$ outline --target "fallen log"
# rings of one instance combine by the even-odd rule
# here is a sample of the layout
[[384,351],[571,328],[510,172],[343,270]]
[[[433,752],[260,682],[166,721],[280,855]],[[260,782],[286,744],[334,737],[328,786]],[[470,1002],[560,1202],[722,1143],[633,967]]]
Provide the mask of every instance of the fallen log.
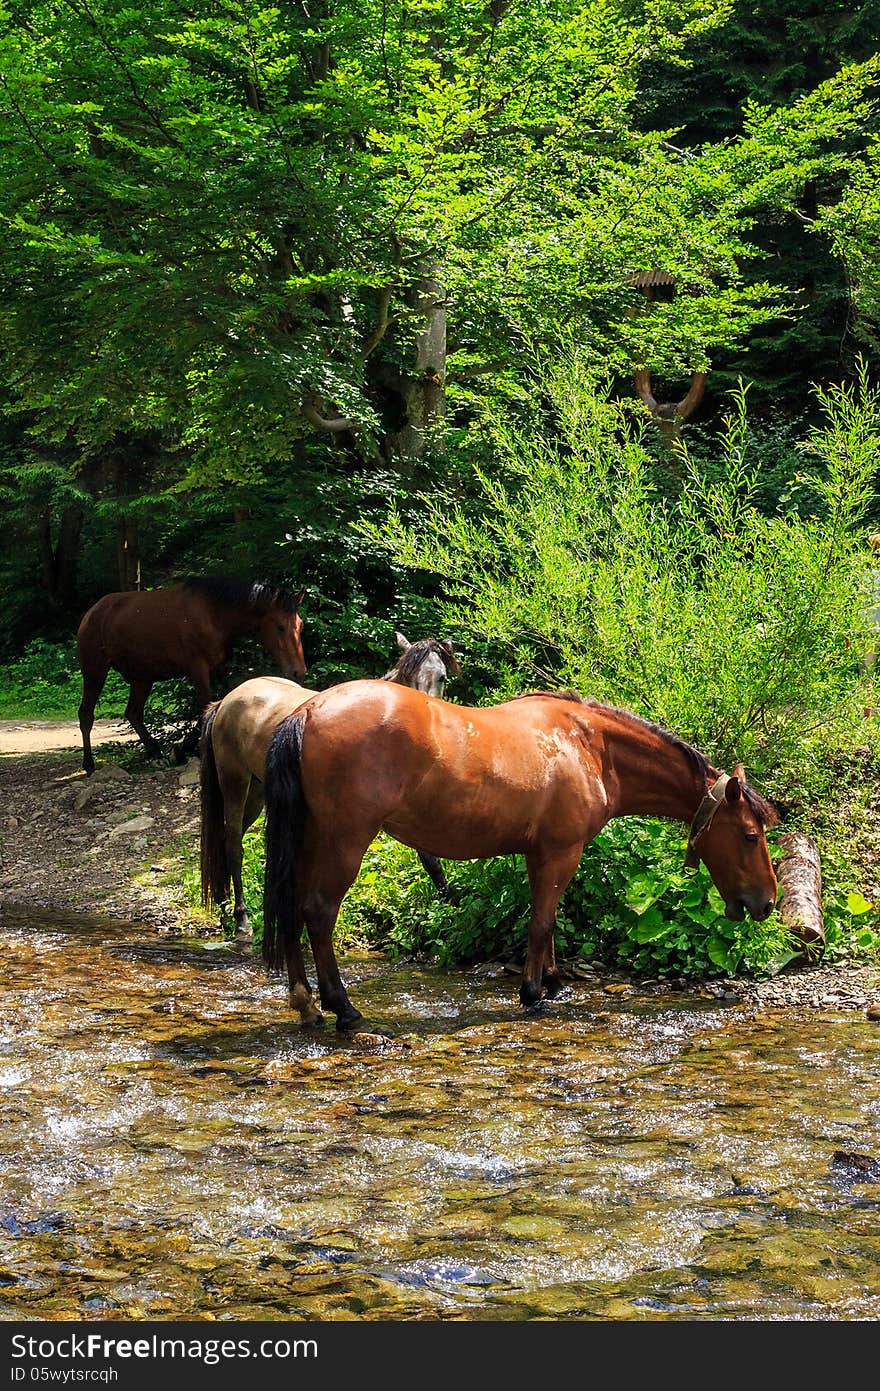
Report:
[[779,843],[785,853],[777,865],[777,878],[781,894],[778,912],[790,932],[802,944],[806,958],[814,960],[821,956],[825,947],[825,932],[822,905],[822,882],[821,863],[817,843],[809,836],[799,831],[792,831],[779,836]]

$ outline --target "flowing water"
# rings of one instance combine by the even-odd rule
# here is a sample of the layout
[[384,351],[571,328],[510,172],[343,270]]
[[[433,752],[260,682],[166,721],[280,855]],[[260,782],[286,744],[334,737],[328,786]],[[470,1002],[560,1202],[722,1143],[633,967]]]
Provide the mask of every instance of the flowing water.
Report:
[[344,960],[342,975],[369,1021],[395,1033],[395,1044],[300,1029],[289,1014],[284,987],[235,945],[158,938],[135,926],[6,908],[0,920],[3,1009],[0,1018],[0,1318],[321,1319],[875,1319],[880,1317],[880,1181],[834,1160],[836,1150],[880,1156],[880,1029],[859,1014],[820,1013],[806,1023],[782,1015],[751,1020],[740,1006],[689,996],[653,996],[578,981],[543,1015],[523,1017],[513,979],[415,968],[372,957]]

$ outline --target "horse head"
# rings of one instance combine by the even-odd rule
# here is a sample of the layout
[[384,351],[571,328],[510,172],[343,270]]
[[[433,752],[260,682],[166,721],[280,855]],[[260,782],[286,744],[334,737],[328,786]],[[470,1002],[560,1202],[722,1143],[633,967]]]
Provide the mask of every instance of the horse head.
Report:
[[258,637],[264,648],[277,662],[284,677],[301,682],[306,677],[307,669],[302,643],[303,621],[298,610],[306,591],[300,589],[295,595],[284,589],[274,591],[259,626]]
[[386,675],[386,679],[411,686],[425,693],[442,699],[449,676],[460,675],[460,666],[454,652],[451,640],[429,638],[410,643],[402,633],[396,631],[395,636],[401,655],[395,667]]
[[722,773],[698,810],[691,828],[686,863],[694,866],[702,858],[725,904],[725,915],[729,920],[742,921],[746,910],[757,921],[764,920],[772,911],[777,901],[777,883],[765,835],[765,828],[778,823],[777,811],[747,784],[742,764],[737,764],[729,778]]

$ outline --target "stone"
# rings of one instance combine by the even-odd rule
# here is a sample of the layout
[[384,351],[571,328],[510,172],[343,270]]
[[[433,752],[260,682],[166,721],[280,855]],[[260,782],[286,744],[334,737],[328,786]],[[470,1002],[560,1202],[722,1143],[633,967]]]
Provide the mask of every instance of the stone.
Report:
[[90,783],[129,779],[132,775],[119,765],[111,762],[100,764],[90,778]]
[[200,774],[200,764],[198,758],[191,758],[178,776],[178,783],[181,788],[191,787],[199,784]]
[[20,819],[15,816],[11,815],[6,817],[4,823],[7,828],[12,829],[18,827],[20,823]]
[[76,811],[81,811],[92,800],[100,790],[100,786],[90,781],[76,788],[73,797],[73,805]]
[[108,839],[113,839],[118,836],[134,834],[146,830],[155,824],[155,817],[140,815],[130,820],[117,824],[109,833]]
[[880,1003],[875,1003],[868,1006],[866,1010],[866,1017],[870,1020],[876,1022],[880,1021]]

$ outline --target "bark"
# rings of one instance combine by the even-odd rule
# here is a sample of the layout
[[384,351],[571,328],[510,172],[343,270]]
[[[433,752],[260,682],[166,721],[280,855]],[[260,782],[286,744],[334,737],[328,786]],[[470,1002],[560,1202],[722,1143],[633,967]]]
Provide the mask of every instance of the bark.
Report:
[[665,439],[670,442],[679,438],[681,423],[689,418],[695,412],[703,397],[705,389],[706,373],[701,371],[694,372],[689,390],[679,402],[659,403],[653,395],[650,373],[647,368],[640,368],[636,371],[634,382],[637,394],[657,421]]
[[804,954],[810,957],[820,957],[825,947],[825,932],[822,905],[822,882],[821,863],[817,844],[812,838],[801,832],[791,831],[780,836],[779,841],[785,855],[778,865],[777,876],[781,894],[779,914],[788,929],[804,947]]
[[422,456],[430,440],[441,449],[446,412],[446,378],[447,322],[445,295],[441,279],[441,266],[434,260],[426,257],[419,265],[418,276],[411,293],[411,301],[423,323],[415,338],[415,357],[413,374],[402,384],[404,423],[392,441],[393,452],[405,460],[416,460]]
[[52,606],[64,610],[77,608],[77,572],[83,516],[82,508],[76,504],[63,508],[59,521],[57,541],[53,543],[51,510],[47,509],[41,514],[39,524],[39,538],[43,583]]
[[141,588],[141,564],[137,521],[130,516],[120,514],[117,520],[117,561],[120,590],[132,590]]

